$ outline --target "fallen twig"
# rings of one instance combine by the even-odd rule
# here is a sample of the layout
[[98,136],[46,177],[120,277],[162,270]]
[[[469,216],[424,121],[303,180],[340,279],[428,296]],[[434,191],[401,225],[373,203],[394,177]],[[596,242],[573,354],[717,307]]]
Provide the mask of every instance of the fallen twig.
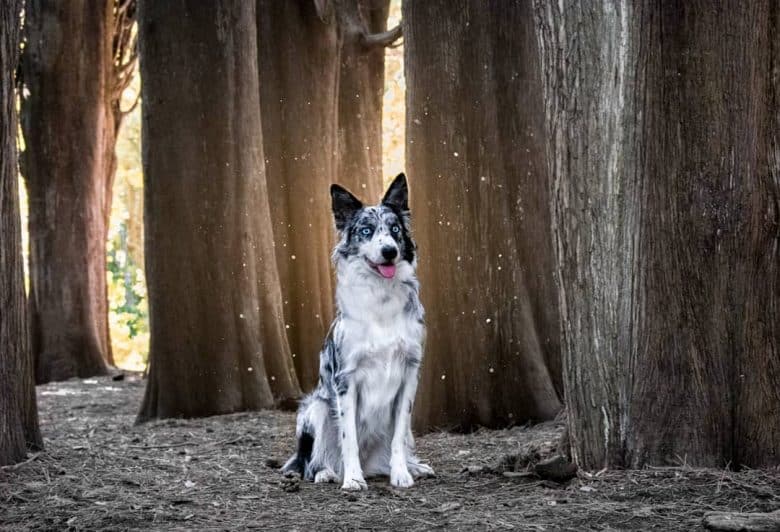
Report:
[[14,464],[4,466],[0,467],[3,471],[12,471],[18,469],[23,466],[35,460],[40,456],[41,452],[36,452],[31,455],[25,460],[21,462]]

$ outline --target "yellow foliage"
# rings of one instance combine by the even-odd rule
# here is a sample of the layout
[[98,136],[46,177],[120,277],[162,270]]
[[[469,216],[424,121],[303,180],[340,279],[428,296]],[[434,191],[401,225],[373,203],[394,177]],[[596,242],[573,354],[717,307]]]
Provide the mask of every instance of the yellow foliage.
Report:
[[[113,354],[116,366],[131,370],[144,370],[148,357],[149,335],[145,280],[143,268],[144,261],[143,248],[143,180],[141,156],[141,120],[140,105],[125,117],[118,136],[116,147],[117,168],[113,190],[111,215],[108,233],[109,271],[107,276],[109,307],[109,323]],[[137,76],[123,95],[123,108],[128,109],[133,105],[140,90],[140,82]]]
[[[107,276],[109,304],[109,324],[113,354],[117,367],[135,371],[141,371],[145,368],[148,356],[149,336],[148,324],[144,322],[141,329],[133,334],[133,327],[132,322],[138,318],[136,314],[115,310],[124,304],[124,288],[120,283],[113,281],[111,273]],[[140,304],[145,312],[146,306],[145,297]]]

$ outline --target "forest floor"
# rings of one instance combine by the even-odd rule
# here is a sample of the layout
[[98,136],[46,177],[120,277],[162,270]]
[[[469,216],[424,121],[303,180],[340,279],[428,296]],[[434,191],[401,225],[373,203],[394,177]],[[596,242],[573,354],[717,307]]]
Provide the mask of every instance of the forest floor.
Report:
[[130,374],[122,381],[99,378],[38,386],[38,399],[45,449],[19,465],[0,469],[0,530],[189,529],[234,530],[252,528],[267,530],[415,529],[616,530],[701,530],[703,514],[713,510],[770,511],[780,509],[780,472],[691,469],[685,465],[637,471],[606,471],[596,475],[583,474],[561,485],[523,472],[529,464],[552,452],[561,433],[560,422],[496,431],[482,430],[469,434],[433,433],[417,439],[418,454],[435,468],[437,477],[421,480],[410,490],[391,489],[386,479],[371,480],[367,491],[346,494],[333,484],[317,485],[284,479],[276,468],[293,451],[294,414],[269,411],[187,420],[167,420],[136,426],[134,422],[145,383],[138,377]]

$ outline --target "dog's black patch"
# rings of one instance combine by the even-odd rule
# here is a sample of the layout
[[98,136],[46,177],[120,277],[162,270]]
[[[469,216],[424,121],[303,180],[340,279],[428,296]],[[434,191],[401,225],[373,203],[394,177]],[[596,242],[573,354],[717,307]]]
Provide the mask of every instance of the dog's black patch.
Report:
[[419,358],[415,357],[407,357],[405,361],[405,366],[406,364],[407,368],[419,367],[421,362]]
[[409,213],[408,198],[408,188],[406,178],[404,173],[401,173],[396,176],[386,192],[381,203],[397,210],[402,213]]
[[412,314],[418,305],[416,295],[415,293],[410,293],[405,304],[404,308],[404,312],[408,314]]
[[362,209],[363,205],[354,195],[344,188],[336,184],[332,184],[330,189],[332,200],[332,208],[334,215],[336,227],[339,231],[343,231],[355,213]]
[[304,428],[298,440],[296,455],[283,467],[282,471],[284,474],[297,473],[303,478],[306,474],[313,450],[314,438],[307,428]]
[[[330,400],[336,396],[342,396],[347,393],[349,382],[348,375],[342,372],[341,363],[341,357],[338,345],[333,336],[333,329],[331,328],[325,341],[322,351],[320,369],[320,379],[324,384],[328,391],[327,397]],[[335,404],[330,404],[331,413],[335,415],[338,411]]]
[[414,260],[415,254],[415,245],[411,235],[409,226],[411,215],[408,203],[408,187],[406,178],[404,173],[398,174],[389,187],[382,200],[381,204],[392,210],[398,217],[402,229],[401,236],[403,243],[401,247],[402,254],[402,258],[410,263]]
[[310,461],[314,442],[314,438],[310,432],[304,430],[298,440],[298,448],[297,453],[299,459],[306,463]]

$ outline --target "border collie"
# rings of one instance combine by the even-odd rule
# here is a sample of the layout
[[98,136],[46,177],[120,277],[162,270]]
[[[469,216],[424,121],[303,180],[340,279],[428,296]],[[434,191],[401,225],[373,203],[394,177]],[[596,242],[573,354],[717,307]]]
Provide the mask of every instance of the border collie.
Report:
[[434,475],[432,468],[416,459],[411,428],[411,417],[425,338],[424,313],[418,296],[419,284],[416,275],[415,244],[411,237],[407,182],[404,174],[398,174],[378,206],[366,206],[347,190],[336,184],[331,186],[332,207],[339,239],[333,253],[337,276],[336,300],[337,311],[320,355],[319,383],[315,390],[302,400],[297,417],[297,451],[282,468],[284,475],[297,474],[315,482],[341,482],[343,490],[367,490],[366,477],[388,475],[392,486],[412,487],[414,477]]

